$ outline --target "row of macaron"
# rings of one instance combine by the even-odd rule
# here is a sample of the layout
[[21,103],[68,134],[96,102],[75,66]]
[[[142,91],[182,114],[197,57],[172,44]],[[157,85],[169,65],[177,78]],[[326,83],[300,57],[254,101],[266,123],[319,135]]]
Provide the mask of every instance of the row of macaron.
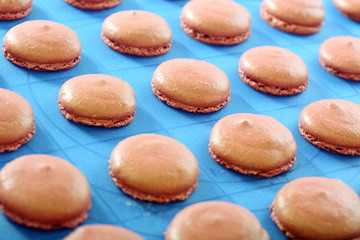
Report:
[[[74,165],[63,159],[51,155],[33,154],[17,158],[6,164],[0,171],[0,205],[3,212],[10,220],[29,227],[47,230],[76,227],[88,218],[88,212],[92,206],[90,186],[86,178]],[[286,236],[292,239],[356,240],[360,235],[360,199],[356,192],[341,180],[322,177],[302,177],[285,184],[277,193],[270,207],[271,219]],[[176,200],[185,200],[187,196],[197,185],[197,166],[195,158],[187,148],[175,139],[155,134],[141,134],[127,138],[117,145],[111,155],[109,162],[110,174],[118,187],[128,194],[138,199],[152,201],[159,199],[169,202],[175,194],[183,197]],[[271,239],[254,214],[240,205],[222,201],[203,201],[188,206],[178,212],[170,222],[164,234],[166,240],[207,239],[211,240],[228,239],[251,239],[266,240]],[[139,234],[120,227],[109,225],[83,225],[65,237],[66,240],[89,239],[143,239]],[[157,173],[157,178],[150,179],[145,167],[149,167],[151,171]],[[168,172],[166,167],[170,167],[175,171]],[[143,153],[147,153],[145,162]],[[139,168],[140,163],[144,169]]]

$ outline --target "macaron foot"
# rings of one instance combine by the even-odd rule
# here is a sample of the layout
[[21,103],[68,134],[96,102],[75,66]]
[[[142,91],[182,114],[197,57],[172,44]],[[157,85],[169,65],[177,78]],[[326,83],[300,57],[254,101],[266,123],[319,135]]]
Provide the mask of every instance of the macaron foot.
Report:
[[95,2],[97,1],[71,0],[64,0],[64,1],[73,6],[81,9],[90,10],[101,10],[110,8],[115,6],[121,3],[123,1],[121,0],[115,0],[101,1]]
[[306,140],[315,146],[321,149],[325,150],[329,152],[345,155],[356,156],[360,156],[360,148],[354,148],[348,147],[336,146],[320,140],[315,137],[307,132],[299,123],[298,127],[301,134]]
[[32,6],[27,9],[23,11],[15,13],[0,13],[0,20],[10,21],[11,20],[16,20],[21,19],[29,15],[32,10]]
[[2,48],[4,56],[11,62],[21,67],[23,67],[31,70],[42,71],[51,71],[66,70],[71,68],[78,64],[81,58],[80,56],[68,62],[62,63],[40,64],[42,63],[33,63],[26,61],[20,60],[15,57],[6,50],[4,46]]
[[360,81],[360,74],[355,74],[342,72],[332,67],[327,64],[320,58],[319,57],[319,61],[322,67],[328,72],[338,77],[348,80],[356,81]]
[[183,110],[188,112],[199,113],[209,113],[217,111],[224,107],[229,101],[231,97],[231,96],[230,92],[229,94],[225,101],[217,105],[209,107],[199,107],[187,105],[173,100],[169,98],[163,94],[158,91],[153,84],[151,84],[153,93],[162,101],[164,102],[168,105],[175,108]]
[[16,142],[12,144],[7,144],[1,145],[0,143],[0,153],[2,153],[6,151],[15,151],[21,146],[28,142],[32,138],[35,133],[35,123],[34,126],[31,132],[30,132],[23,138]]
[[110,175],[117,187],[118,187],[126,194],[136,199],[147,201],[162,203],[168,203],[176,201],[183,201],[187,199],[196,188],[198,185],[198,181],[194,182],[192,186],[186,191],[182,192],[178,194],[166,195],[165,194],[161,195],[146,194],[146,193],[138,191],[129,187],[121,182],[119,180],[115,175],[112,170],[111,166],[109,166],[109,169]]
[[135,111],[130,115],[122,119],[92,119],[85,117],[78,116],[74,114],[67,112],[65,108],[59,103],[58,104],[61,112],[67,120],[69,120],[79,124],[90,126],[102,127],[109,128],[115,127],[119,127],[127,125],[133,121],[135,115]]
[[215,154],[210,145],[208,147],[211,157],[218,163],[226,168],[240,173],[246,175],[261,177],[266,178],[270,178],[274,176],[278,175],[291,169],[294,164],[296,161],[296,156],[292,159],[286,164],[275,169],[269,170],[262,170],[248,169],[242,168],[234,164],[232,164],[223,160],[216,154]]
[[197,31],[193,28],[192,28],[183,21],[182,20],[180,21],[181,25],[181,26],[185,33],[189,35],[192,38],[205,43],[217,45],[225,45],[223,46],[229,45],[233,45],[238,44],[243,42],[249,38],[251,34],[251,31],[249,30],[241,34],[241,35],[229,37],[217,36],[210,36],[206,34]]
[[269,94],[280,96],[284,96],[295,95],[300,93],[304,91],[308,85],[308,81],[307,81],[302,85],[294,87],[285,87],[273,86],[253,80],[246,74],[241,70],[239,68],[239,74],[241,79],[248,85],[256,90],[257,90],[264,93]]
[[107,45],[111,48],[115,50],[124,54],[139,56],[146,57],[158,56],[163,55],[169,51],[171,47],[172,44],[170,43],[167,44],[159,47],[141,48],[119,44],[113,41],[112,41],[103,34],[102,35],[102,39],[105,43]]
[[264,6],[261,6],[260,11],[260,15],[263,20],[273,27],[283,31],[286,32],[301,35],[308,35],[313,34],[319,32],[322,26],[322,23],[317,25],[309,26],[305,26],[294,24],[288,23],[278,18],[271,14],[267,11],[266,10]]

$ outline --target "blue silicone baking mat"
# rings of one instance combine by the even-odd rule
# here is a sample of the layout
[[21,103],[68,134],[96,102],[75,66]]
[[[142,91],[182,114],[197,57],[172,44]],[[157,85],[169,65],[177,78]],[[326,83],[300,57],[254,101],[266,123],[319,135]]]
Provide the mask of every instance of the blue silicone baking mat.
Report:
[[[81,62],[73,69],[56,72],[37,72],[15,66],[0,55],[0,87],[15,91],[27,99],[32,106],[35,114],[37,130],[32,140],[15,152],[0,154],[0,168],[13,159],[23,155],[37,153],[54,155],[67,160],[77,166],[85,175],[91,184],[93,206],[89,213],[89,217],[83,224],[105,223],[118,225],[134,231],[149,240],[160,240],[169,223],[177,212],[193,203],[210,200],[221,200],[236,203],[248,209],[255,214],[273,239],[286,239],[270,219],[269,207],[278,190],[286,183],[299,177],[312,176],[322,176],[341,179],[360,194],[360,158],[337,155],[316,148],[303,139],[297,129],[299,115],[304,106],[314,101],[330,98],[338,98],[352,101],[360,104],[360,83],[344,80],[333,76],[322,69],[318,62],[318,48],[323,41],[330,37],[342,35],[360,36],[360,24],[348,19],[339,13],[330,0],[324,1],[326,16],[323,28],[317,34],[306,36],[288,34],[272,28],[259,17],[260,0],[236,0],[249,10],[252,15],[251,37],[244,43],[234,46],[213,46],[196,41],[187,36],[180,28],[179,19],[181,10],[187,0],[125,0],[119,5],[111,9],[99,11],[88,11],[77,9],[60,0],[34,0],[34,6],[31,14],[24,19],[16,21],[0,21],[0,33],[1,41],[8,29],[26,20],[46,19],[62,23],[73,29],[79,35],[83,48]],[[159,204],[135,200],[121,192],[114,184],[108,174],[108,160],[113,147],[124,138],[141,133],[156,133],[172,137],[186,145],[198,159],[200,166],[199,186],[187,200],[168,204]],[[270,115],[289,128],[295,137],[298,147],[297,162],[289,172],[267,179],[245,176],[223,168],[212,160],[208,153],[207,147],[210,131],[217,120],[230,114],[243,112]],[[99,73],[112,75],[127,81],[133,88],[136,94],[137,110],[134,121],[128,126],[109,129],[84,126],[67,121],[61,114],[57,105],[58,91],[62,84],[70,78],[81,74]],[[214,64],[223,70],[228,76],[231,82],[232,97],[228,105],[221,110],[211,114],[191,114],[172,108],[160,101],[153,95],[150,85],[153,71],[162,62],[174,58],[188,58],[201,59]],[[298,54],[306,63],[309,69],[309,87],[302,93],[295,96],[283,97],[271,96],[255,91],[240,80],[237,71],[239,58],[244,51],[260,45],[274,45],[286,48]],[[145,58],[123,55],[107,47],[100,39],[102,21],[109,15],[122,10],[145,10],[158,14],[168,21],[173,33],[173,45],[169,53],[162,56]],[[43,240],[52,239],[61,239],[74,229],[43,231],[21,226],[10,221],[0,212],[0,239],[6,240],[15,239],[19,240],[32,239]]]

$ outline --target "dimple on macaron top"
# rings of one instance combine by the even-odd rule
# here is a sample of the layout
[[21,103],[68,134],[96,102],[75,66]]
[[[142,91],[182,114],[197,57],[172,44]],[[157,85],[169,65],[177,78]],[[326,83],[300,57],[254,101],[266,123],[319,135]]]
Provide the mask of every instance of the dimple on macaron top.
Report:
[[346,100],[336,99],[324,99],[309,104],[302,110],[299,121],[299,126],[307,133],[319,140],[340,147],[345,147],[360,148],[360,105]]
[[262,7],[270,14],[281,20],[290,24],[294,24],[304,26],[313,26],[320,25],[324,19],[325,15],[324,8],[323,4],[321,0],[285,0],[287,1],[281,0],[263,0]]
[[195,1],[190,1],[186,3],[182,10],[181,16],[181,20],[184,24],[201,33],[213,37],[233,37],[238,36],[248,31],[251,24],[251,16],[247,9],[235,2],[230,0],[197,0]]
[[79,39],[77,35],[73,30],[62,24],[56,22],[45,20],[33,20],[21,23],[12,28],[5,34],[3,44],[3,50],[18,60],[35,64],[48,64],[67,63],[79,57],[82,47]]

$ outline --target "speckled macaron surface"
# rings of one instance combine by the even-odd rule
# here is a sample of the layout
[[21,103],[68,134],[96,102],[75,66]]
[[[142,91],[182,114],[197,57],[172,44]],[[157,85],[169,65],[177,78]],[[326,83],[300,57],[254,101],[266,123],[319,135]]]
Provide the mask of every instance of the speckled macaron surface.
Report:
[[63,239],[66,240],[97,240],[112,240],[116,239],[133,240],[145,240],[141,236],[127,229],[113,225],[105,224],[90,224],[88,225],[84,225],[79,227],[72,232]]
[[129,10],[127,11],[121,11],[111,15],[104,20],[102,27],[102,40],[110,47],[115,50],[125,54],[140,56],[157,56],[165,54],[170,50],[172,42],[172,32],[166,20],[160,16],[151,12],[138,10]]
[[23,18],[29,15],[32,9],[32,0],[2,0],[4,1],[0,1],[0,21],[3,20],[15,20]]
[[67,119],[84,125],[106,127],[119,127],[129,124],[134,118],[136,106],[135,94],[131,86],[126,82],[116,77],[102,74],[87,74],[72,78],[65,82],[60,89],[59,93],[58,104],[61,112]]
[[270,240],[268,233],[263,228],[257,218],[248,210],[238,205],[232,203],[220,201],[205,201],[188,206],[177,213],[170,223],[164,235],[166,240],[199,240],[203,239],[212,240],[248,239],[255,240]]
[[338,99],[325,99],[308,104],[310,105],[305,106],[300,115],[299,124],[298,123],[300,132],[305,139],[314,145],[324,150],[340,154],[360,156],[360,105],[357,104],[350,101]]
[[73,6],[81,9],[90,10],[101,10],[111,8],[116,6],[122,2],[122,0],[64,0],[64,1]]
[[33,110],[30,104],[25,98],[14,92],[6,89],[0,88],[0,153],[7,151],[15,151],[21,146],[29,141],[33,136],[35,132],[35,122]]
[[217,162],[225,167],[246,175],[253,175],[263,177],[272,177],[288,170],[292,167],[296,160],[296,152],[297,148],[295,140],[291,132],[283,125],[271,117],[263,115],[244,113],[239,113],[226,116],[218,121],[213,127],[211,131],[209,143],[209,151],[212,158]]
[[0,171],[0,204],[3,211],[7,217],[15,222],[31,227],[49,230],[63,228],[72,228],[84,221],[88,217],[87,212],[91,206],[90,191],[90,187],[88,182],[84,175],[74,166],[65,160],[51,155],[35,154],[31,154],[17,158],[6,164]]
[[10,61],[15,64],[28,69],[42,71],[53,71],[69,69],[75,66],[80,60],[80,55],[82,47],[79,39],[76,33],[71,29],[63,24],[52,21],[44,20],[33,20],[23,22],[11,28],[4,36],[2,49],[5,57]]
[[196,40],[210,44],[219,45],[233,45],[238,44],[248,39],[251,33],[250,27],[251,23],[251,16],[247,9],[238,3],[231,0],[199,0],[195,1],[190,1],[185,4],[182,10],[180,18],[181,26],[185,33]]
[[277,194],[271,206],[271,216],[273,220],[284,233],[291,239],[325,239],[329,240],[348,239],[359,239],[360,235],[360,198],[357,193],[341,180],[322,177],[303,177],[292,181],[283,186]]
[[332,74],[341,78],[349,80],[360,81],[360,39],[356,37],[350,36],[338,36],[336,37],[328,38],[320,45],[319,52],[319,60],[322,67],[327,71]]
[[163,203],[187,199],[197,186],[198,182],[199,169],[197,160],[186,146],[174,139],[166,136],[155,134],[138,134],[125,139],[118,143],[112,151],[109,163],[110,174],[116,185],[126,193],[135,198],[143,200],[159,202]]
[[285,1],[279,0],[263,0],[260,10],[260,15],[267,23],[273,27],[286,32],[303,35],[312,34],[317,32],[321,29],[325,16],[324,6],[322,0],[289,0]]
[[154,72],[151,84],[153,93],[162,101],[171,106],[185,111],[199,113],[207,113],[216,111],[222,108],[227,104],[231,97],[230,88],[230,82],[226,74],[218,67],[208,62],[194,59],[181,59],[179,58],[166,61],[159,65]]
[[259,91],[270,94],[283,96],[284,95],[292,95],[300,93],[305,90],[308,84],[308,69],[304,61],[296,54],[284,48],[273,46],[262,46],[254,48],[248,50],[241,55],[239,63],[239,74],[242,80],[251,87]]
[[347,17],[353,20],[360,22],[360,2],[356,0],[333,0],[333,2],[337,9],[343,14]]

